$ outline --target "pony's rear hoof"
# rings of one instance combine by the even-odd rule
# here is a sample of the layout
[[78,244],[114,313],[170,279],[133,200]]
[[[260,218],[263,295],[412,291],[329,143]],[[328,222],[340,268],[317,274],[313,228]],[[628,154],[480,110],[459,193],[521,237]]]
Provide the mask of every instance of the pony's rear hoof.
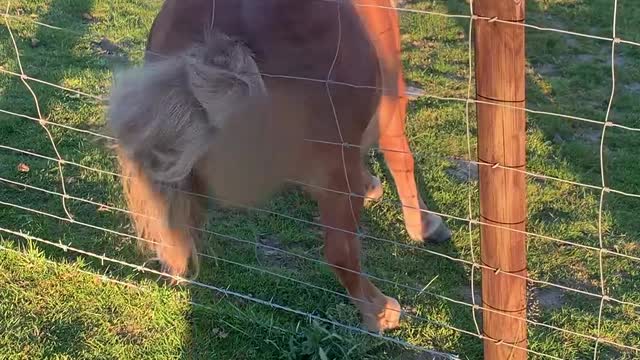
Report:
[[444,243],[450,241],[452,235],[450,230],[440,216],[431,213],[427,215],[427,232],[423,239],[425,243],[438,244]]
[[378,201],[382,198],[383,194],[383,188],[380,180],[375,176],[370,175],[370,180],[365,189],[364,207],[367,207]]
[[445,243],[451,239],[451,233],[447,226],[444,222],[441,217],[432,213],[427,213],[426,210],[415,210],[415,211],[419,212],[419,222],[414,223],[406,222],[407,220],[414,210],[410,209],[412,211],[405,210],[405,216],[406,228],[411,239],[417,242],[421,242],[435,244]]

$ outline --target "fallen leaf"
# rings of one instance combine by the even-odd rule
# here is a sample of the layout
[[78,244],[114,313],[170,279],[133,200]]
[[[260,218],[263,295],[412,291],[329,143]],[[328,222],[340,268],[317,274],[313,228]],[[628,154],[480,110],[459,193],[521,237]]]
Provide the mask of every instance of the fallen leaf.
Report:
[[19,172],[26,173],[30,171],[30,167],[26,164],[24,163],[20,163],[17,165],[17,169]]
[[31,40],[30,44],[32,48],[35,48],[39,46],[40,45],[40,41],[36,38],[31,38]]
[[94,19],[92,15],[88,13],[83,13],[82,15],[83,19],[87,20],[88,21],[92,21]]

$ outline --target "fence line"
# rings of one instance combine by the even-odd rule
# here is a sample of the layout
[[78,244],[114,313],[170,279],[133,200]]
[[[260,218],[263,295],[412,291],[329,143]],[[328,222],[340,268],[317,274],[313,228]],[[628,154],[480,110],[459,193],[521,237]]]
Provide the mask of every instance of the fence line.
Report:
[[[602,189],[599,200],[598,221],[599,248],[604,249],[603,236],[603,213],[604,199],[607,187],[605,175],[604,154],[604,142],[607,129],[607,125],[613,104],[616,87],[616,76],[615,53],[616,41],[612,41],[611,46],[611,92],[605,117],[605,123],[602,128],[599,152],[601,183]],[[597,339],[594,348],[593,359],[597,360],[598,356],[598,348],[600,340],[604,305],[604,300],[601,300],[598,312],[597,333],[598,341]],[[600,286],[603,299],[607,296],[605,284],[603,257],[602,251],[599,251],[599,258]],[[616,30],[617,20],[618,0],[613,0],[613,7],[612,34],[613,39],[616,39],[617,28]]]
[[112,137],[88,130],[78,128],[50,121],[46,119],[40,119],[27,115],[13,112],[8,110],[0,109],[0,113],[4,113],[5,114],[27,119],[33,121],[43,124],[48,125],[52,125],[56,127],[60,127],[77,132],[86,134],[90,135],[107,140],[113,141],[117,140]]
[[[473,313],[477,310],[489,311],[505,317],[523,320],[533,325],[542,327],[594,341],[598,341],[621,348],[629,350],[640,351],[640,348],[585,334],[509,314],[498,310],[476,305],[474,300],[472,304],[426,290],[430,283],[421,288],[400,283],[388,279],[330,264],[325,261],[299,254],[275,247],[217,232],[195,227],[187,226],[186,228],[241,243],[264,248],[325,266],[339,269],[367,277],[371,279],[416,292],[417,296],[424,294],[459,305],[470,307]],[[246,264],[240,263],[213,255],[197,252],[196,254],[202,257],[243,267],[252,270],[261,272],[335,295],[355,301],[362,302],[366,301],[354,298],[349,295],[315,285],[310,283]],[[143,216],[155,221],[160,221],[159,219],[143,214],[87,199],[70,196],[69,199],[86,203],[102,208],[132,215]],[[0,177],[0,181],[57,196],[64,196],[60,193],[11,180]],[[33,212],[60,220],[70,222],[61,217],[18,205],[0,201],[0,205],[14,207],[24,211]],[[138,236],[117,232],[104,228],[98,229],[121,236],[157,245],[168,246]],[[429,320],[401,310],[401,314],[423,321]],[[618,302],[617,298],[601,297],[601,303],[605,301]],[[640,308],[640,304],[627,303],[622,304]],[[88,224],[75,221],[77,225],[88,226]],[[64,247],[69,247],[70,244],[59,244]],[[478,265],[474,263],[472,268]],[[536,281],[528,278],[529,281]]]
[[[560,33],[561,34],[582,37],[596,40],[609,41],[607,42],[617,41],[617,42],[640,47],[640,42],[629,40],[608,37],[549,27],[526,23],[516,23],[496,17],[484,17],[472,15],[460,14],[452,14],[435,11],[416,9],[401,7],[394,7],[359,3],[355,1],[355,6],[375,8],[386,10],[395,10],[400,12],[435,16],[447,18],[455,18],[462,19],[479,20],[504,23],[509,25],[526,27],[540,31]],[[57,30],[79,35],[83,35],[82,32],[53,25],[38,21],[29,17],[19,15],[15,15],[6,13],[1,16],[19,20],[26,21],[55,30]],[[319,1],[339,3],[343,0],[315,0]]]
[[[500,269],[493,268],[485,265],[454,257],[435,251],[424,248],[366,234],[357,233],[346,230],[325,225],[320,223],[299,218],[285,214],[261,208],[244,205],[232,202],[222,198],[196,193],[185,191],[180,191],[183,193],[228,204],[248,210],[262,212],[306,224],[343,232],[418,251],[443,258],[466,265],[499,272]],[[625,254],[615,252],[605,249],[571,242],[555,238],[528,232],[518,231],[511,229],[513,231],[557,242],[561,244],[571,245],[588,250],[604,253],[638,261],[640,258]],[[504,275],[527,279],[532,282],[565,290],[595,297],[602,299],[601,295],[578,289],[571,288],[566,286],[532,278],[510,273]],[[421,210],[429,213],[457,220],[470,222],[477,225],[492,226],[500,229],[509,230],[510,228],[504,227],[475,220],[471,220],[446,214],[425,210]],[[640,305],[606,296],[605,300],[631,306],[639,307]],[[0,145],[0,148],[10,149],[37,156],[48,160],[57,161],[53,158],[20,150],[2,145]],[[120,177],[124,177],[118,173],[101,170],[99,172],[113,176]],[[336,192],[339,191],[322,187],[318,187],[319,189]],[[73,165],[80,165],[72,162],[66,162],[66,164]],[[349,194],[355,197],[363,195],[355,194]],[[81,165],[82,168],[95,169]],[[23,183],[22,186],[31,186]],[[342,191],[341,193],[350,195]],[[77,200],[81,198],[74,198]]]
[[[451,359],[458,359],[450,354],[438,352],[431,349],[419,346],[394,338],[371,332],[312,314],[274,303],[273,300],[268,301],[214,286],[177,276],[140,265],[131,264],[121,260],[111,258],[104,255],[99,255],[91,252],[68,246],[62,246],[57,243],[44,239],[32,236],[0,227],[0,231],[5,233],[24,238],[25,239],[60,248],[64,251],[70,251],[93,258],[99,259],[103,263],[108,262],[120,265],[141,273],[149,273],[181,283],[185,283],[199,287],[215,291],[225,296],[231,296],[239,298],[243,300],[263,305],[269,306],[275,309],[281,310],[339,327],[350,331],[364,334],[386,340],[405,347],[426,352],[438,356],[442,356]],[[108,281],[108,278],[89,272],[87,273]],[[192,303],[194,305],[208,308],[208,306]],[[129,285],[118,280],[115,280],[124,285]],[[5,250],[4,246],[0,246],[0,250]]]
[[[498,163],[489,163],[480,159],[477,161],[469,159],[455,159],[478,166],[488,166],[497,167],[505,170],[523,173],[529,176],[541,179],[555,181],[591,189],[602,190],[602,186],[593,185],[546,175],[536,173],[529,171],[504,166]],[[2,109],[0,109],[0,113],[23,118],[37,122],[42,122],[46,124],[51,125],[86,134],[110,141],[116,141],[117,139],[113,137],[88,130],[74,127],[50,121],[45,119],[41,120],[31,116]],[[331,145],[360,148],[363,146],[357,144],[353,144],[346,142],[342,143],[324,140],[310,139],[304,139],[304,141]],[[614,189],[607,188],[606,191],[630,197],[640,198],[640,194],[630,193]],[[383,148],[374,146],[369,149],[372,151],[383,152],[411,153],[406,151],[400,150]],[[431,155],[431,157],[437,157],[437,155]],[[613,126],[609,124],[606,126]],[[421,157],[419,154],[417,157]]]
[[[475,250],[473,238],[473,225],[472,220],[474,220],[472,203],[473,187],[471,166],[471,162],[467,162],[467,181],[468,185],[467,189],[468,211],[467,216],[469,220],[468,225],[468,236],[471,258],[473,265],[477,263],[475,254]],[[473,82],[473,45],[472,41],[473,31],[473,19],[471,16],[468,26],[468,42],[467,95],[467,99],[472,98]],[[472,316],[476,330],[478,335],[482,334],[475,309],[477,307],[475,295],[476,290],[475,281],[475,265],[471,267],[470,282],[470,290],[473,307],[472,308]],[[470,101],[465,102],[465,116],[467,155],[468,160],[473,159],[472,152],[471,140]],[[473,1],[469,1],[469,14],[473,16]]]
[[[498,163],[491,163],[481,160],[477,161],[468,159],[456,159],[456,160],[479,166],[488,166],[500,168],[505,170],[523,173],[529,176],[545,180],[560,182],[577,186],[597,190],[603,190],[601,186],[583,183],[552,176],[536,173],[529,171],[504,166]],[[117,141],[114,137],[87,130],[49,121],[45,119],[41,120],[31,116],[2,109],[0,109],[0,113],[23,118],[40,123],[40,122],[78,132],[87,134],[110,141]],[[308,139],[303,140],[309,142],[348,147],[363,148],[358,144],[352,144],[347,142],[342,143],[324,140]],[[640,194],[626,192],[606,187],[606,191],[630,197],[640,198]],[[380,152],[393,152],[410,154],[410,152],[400,150],[383,148],[374,146],[370,148],[371,151]],[[420,159],[426,157],[421,154],[413,154]],[[430,157],[439,157],[436,155],[430,155]],[[63,159],[61,160],[66,163],[67,161]],[[443,160],[448,158],[441,157]],[[94,170],[100,171],[98,168]]]
[[[228,296],[232,296],[267,306],[305,316],[317,320],[329,323],[336,326],[345,328],[349,330],[367,334],[381,338],[407,347],[424,351],[441,356],[451,356],[448,354],[441,353],[393,338],[366,331],[359,328],[353,327],[330,320],[308,313],[299,310],[295,310],[281,305],[275,304],[272,300],[268,301],[256,298],[224,289],[211,285],[192,280],[149,268],[142,265],[131,264],[124,261],[112,258],[69,246],[62,245],[58,243],[47,240],[0,227],[0,231],[29,240],[60,248],[64,251],[72,251],[89,257],[98,259],[103,262],[115,263],[142,273],[149,273],[173,280],[179,283],[184,283],[216,291]],[[445,326],[440,323],[435,321],[430,321],[435,324]]]
[[84,96],[90,98],[101,101],[106,101],[103,97],[98,96],[85,92],[49,82],[23,74],[17,73],[0,67],[0,72],[6,74],[14,76],[25,80],[29,80],[53,87],[62,90],[74,93],[78,95]]
[[[246,300],[314,319],[353,331],[373,336],[410,348],[430,353],[436,355],[450,357],[450,354],[441,353],[427,348],[422,347],[397,339],[364,330],[360,328],[347,325],[327,319],[296,309],[274,303],[272,300],[268,301],[240,293],[224,289],[211,285],[149,268],[142,265],[131,264],[124,261],[115,259],[88,251],[76,248],[19,232],[0,227],[0,232],[2,232],[62,249],[64,251],[70,251],[100,260],[117,264],[127,267],[139,272],[152,274],[171,279],[180,283],[188,284],[216,291],[226,295],[237,297]],[[430,323],[456,331],[464,334],[482,339],[492,340],[483,335],[479,335],[475,333],[438,321],[428,319]],[[542,353],[529,349],[528,351],[534,354],[548,358],[562,360],[562,358]],[[522,350],[527,349],[514,345],[496,341],[502,345]]]
[[[477,161],[466,159],[455,159],[464,162],[479,166],[488,166],[500,168],[505,170],[523,173],[529,176],[541,179],[555,181],[582,187],[597,190],[604,190],[601,186],[584,183],[536,173],[529,171],[504,166],[498,163],[489,163],[480,159]],[[41,120],[31,116],[2,109],[0,109],[0,113],[23,118],[40,123],[51,125],[86,134],[111,141],[118,140],[113,137],[88,130],[74,127],[54,122],[44,119]],[[304,139],[305,141],[319,143],[341,146],[361,148],[361,145],[348,143],[349,142],[342,143],[323,140],[309,139]],[[640,194],[632,193],[627,192],[606,187],[604,191],[630,197],[640,198]],[[387,152],[410,153],[405,151],[399,150],[382,148],[373,146],[370,150],[378,152]],[[625,128],[625,127],[607,123],[606,126],[611,126]],[[62,163],[69,163],[67,160],[61,159]],[[93,170],[100,171],[98,168]],[[601,121],[597,123],[603,124]],[[431,157],[438,157],[434,155]]]
[[[554,237],[531,232],[518,230],[499,225],[430,210],[418,209],[411,206],[404,205],[396,201],[382,198],[379,201],[406,208],[418,210],[425,213],[437,215],[449,219],[466,222],[476,225],[490,226],[499,229],[527,235],[554,242],[561,244],[574,246],[585,250],[601,252],[610,255],[635,261],[640,261],[640,257],[618,252],[604,248],[572,242]],[[332,227],[319,223],[293,217],[261,208],[238,204],[223,198],[176,189],[172,190],[190,195],[221,202],[246,209],[267,213],[288,218],[292,220],[334,230],[354,234],[358,233],[346,230]],[[293,184],[360,198],[372,199],[364,195],[356,193],[350,193],[342,191],[303,182],[287,178],[287,182]],[[99,169],[66,160],[62,160],[63,164],[75,166],[87,170],[122,178],[128,178],[125,176],[115,172]],[[36,153],[4,145],[0,145],[0,149],[10,150],[51,161],[59,161],[54,158]],[[409,247],[429,252],[430,250],[396,242],[391,240],[381,239],[370,235],[362,234],[358,234],[367,238],[388,242],[405,247]],[[614,191],[607,189],[608,193]],[[441,256],[444,254],[434,252]],[[490,164],[482,164],[488,166]]]
[[[341,49],[342,39],[341,4],[336,4],[337,31],[336,50],[330,67],[327,74],[325,81],[324,81],[326,93],[328,97],[334,119],[339,140],[344,144],[345,141],[335,105],[332,96],[329,82],[333,74]],[[350,178],[348,174],[347,163],[346,159],[345,148],[341,146],[341,158],[343,167],[344,177],[348,193],[353,193]],[[352,197],[348,196],[349,205],[352,218],[355,229],[359,229],[359,221],[354,208]]]
[[[511,171],[523,173],[529,176],[545,180],[560,182],[577,186],[597,190],[604,190],[601,186],[583,183],[528,171],[504,166],[498,163],[490,163],[482,160],[478,161],[466,159],[456,159],[456,160],[479,166],[489,166]],[[23,118],[36,122],[63,128],[81,133],[83,133],[111,141],[117,140],[113,137],[88,130],[74,127],[54,122],[44,119],[41,120],[31,116],[2,109],[0,109],[0,113]],[[346,142],[342,143],[323,140],[309,139],[304,139],[305,141],[319,143],[341,146],[361,148],[361,145],[353,144]],[[606,187],[604,191],[629,197],[640,198],[640,194],[632,193]],[[405,151],[399,150],[382,148],[373,146],[370,150],[378,152],[387,152],[410,153]],[[625,128],[628,130],[636,131],[636,128],[629,128],[608,122],[604,126]],[[64,163],[70,163],[68,160],[60,159]],[[96,171],[102,171],[98,169],[92,169]],[[596,122],[602,125],[602,122]],[[434,155],[431,157],[438,157]]]
[[[148,293],[151,289],[129,281],[125,281],[114,278],[106,274],[107,269],[104,274],[100,274],[82,269],[77,267],[73,267],[72,270],[76,272],[90,276],[100,281],[119,285],[139,291]],[[241,316],[230,314],[226,314],[238,319],[250,321],[260,326],[267,327],[270,329],[274,329],[280,332],[295,335],[295,332],[283,328],[272,324],[266,326],[261,322],[245,316]],[[0,245],[0,250],[16,254],[25,258],[29,258],[29,254],[22,251],[17,250]],[[189,305],[205,309],[214,312],[216,310],[211,306],[202,304],[189,300],[188,303]],[[216,319],[219,321],[224,323],[231,328],[248,336],[246,333],[222,319]],[[50,265],[58,266],[61,264],[46,258],[40,259]],[[232,306],[235,310],[244,315],[237,307]]]
[[[393,245],[404,247],[422,252],[466,265],[498,272],[501,270],[478,263],[474,263],[470,261],[453,257],[448,255],[430,250],[409,245],[382,238],[372,237],[374,239],[389,243]],[[568,287],[558,284],[531,278],[526,278],[520,275],[514,274],[507,276],[512,276],[520,278],[524,278],[532,282],[594,297],[600,299],[601,295],[578,289]],[[70,199],[88,203],[111,210],[149,217],[146,215],[137,213],[106,204],[73,196],[69,196]],[[287,215],[259,208],[244,207],[245,209],[262,212],[283,217],[319,227],[325,227],[325,225],[315,222],[297,218]],[[2,205],[15,207],[25,211],[47,216],[60,220],[72,222],[56,215],[11,203],[4,203],[0,202]],[[57,192],[3,178],[0,178],[0,181],[19,186],[23,186],[30,189],[44,192],[53,195],[64,196]],[[104,230],[118,235],[156,244],[155,242],[137,237],[133,235],[118,232],[108,229]],[[619,304],[640,307],[640,304],[631,303],[614,298],[607,297],[608,301],[615,302]],[[192,227],[188,228],[223,237],[228,237],[230,236],[203,229]],[[93,227],[93,225],[82,223],[75,221],[74,223],[85,226]],[[329,227],[332,230],[349,232],[341,229]],[[392,284],[403,287],[404,285],[392,282]],[[363,234],[355,234],[360,236],[371,237]],[[373,278],[370,274],[359,273]],[[286,252],[287,254],[297,256],[297,254]],[[376,280],[387,281],[383,279],[378,278]],[[221,199],[215,199],[219,201],[225,201]]]
[[[411,96],[429,98],[437,100],[461,102],[486,105],[518,110],[522,110],[528,113],[539,115],[551,116],[593,124],[600,125],[606,124],[602,121],[584,117],[546,111],[535,110],[502,103],[497,103],[470,98],[464,98],[438,95],[425,93],[421,94],[409,91],[396,96],[413,97]],[[261,76],[266,77],[315,82],[320,83],[328,83],[332,85],[337,85],[363,89],[376,90],[389,93],[391,90],[375,86],[352,84],[338,81],[318,79],[278,74],[260,73]],[[0,68],[0,72],[45,84],[67,91],[75,93],[79,95],[84,95],[80,91],[34,78],[27,75],[23,76],[14,72]],[[627,126],[610,121],[608,121],[605,126],[615,127],[636,132],[640,132],[640,127],[635,127]],[[97,95],[86,94],[89,98],[107,101],[109,100]],[[156,55],[163,55],[147,51],[149,53]]]
[[[430,15],[453,18],[460,18],[469,19],[471,24],[475,20],[494,22],[498,22],[515,26],[522,26],[541,31],[555,32],[567,35],[583,37],[640,47],[640,42],[631,41],[615,37],[611,38],[564,30],[534,25],[522,22],[515,22],[508,20],[503,20],[495,17],[491,18],[483,17],[475,15],[456,15],[438,12],[414,9],[394,7],[396,8],[367,4],[358,4],[356,1],[356,6],[367,7],[371,7],[390,10],[393,9],[402,12],[416,13]],[[441,100],[464,101],[472,101],[483,104],[495,106],[508,107],[536,114],[553,116],[599,124],[603,123],[597,120],[550,112],[531,110],[533,109],[523,109],[503,104],[499,104],[466,98],[444,97],[434,95],[423,95],[426,97],[430,97]],[[261,74],[264,76],[287,78],[326,83],[328,81],[332,84],[349,86],[387,91],[383,89],[373,86],[365,86],[345,83],[322,79],[315,79],[273,74]],[[7,13],[1,15],[8,18],[24,20],[53,29],[59,30],[80,35],[84,35],[81,32],[63,28],[39,22],[28,17],[17,15],[12,15]],[[72,89],[33,78],[28,78],[30,79],[81,95],[85,95],[98,100],[105,100],[105,97],[88,94]],[[640,128],[628,127],[618,124],[612,123],[608,126],[622,127],[621,128],[634,131],[640,131]],[[316,1],[333,2],[338,3],[342,0],[314,0]],[[0,68],[0,71],[11,74],[11,72]],[[412,93],[406,93],[403,95],[416,95]],[[14,75],[21,76],[20,74],[14,73]]]
[[[57,146],[50,131],[44,122],[41,121],[45,118],[42,115],[38,98],[28,82],[24,79],[25,73],[22,64],[18,46],[10,26],[8,18],[4,17],[5,24],[9,33],[15,53],[21,76],[20,78],[23,84],[31,94],[38,116],[39,123],[45,132],[49,140],[58,160],[57,162],[60,179],[60,183],[63,192],[66,196],[66,189],[65,184],[62,163],[61,165],[62,158],[57,148]],[[62,205],[65,212],[69,219],[73,219],[73,218],[67,207],[66,199],[62,197]],[[5,14],[9,13],[11,1],[7,1]]]

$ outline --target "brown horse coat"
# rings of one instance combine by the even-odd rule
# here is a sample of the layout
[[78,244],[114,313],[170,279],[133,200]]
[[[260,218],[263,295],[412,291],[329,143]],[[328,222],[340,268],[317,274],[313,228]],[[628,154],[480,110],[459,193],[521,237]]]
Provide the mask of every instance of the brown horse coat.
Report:
[[194,253],[205,210],[202,198],[194,194],[209,193],[234,205],[253,204],[268,197],[289,179],[303,184],[317,201],[325,231],[325,255],[362,314],[364,323],[373,331],[397,327],[400,307],[396,300],[385,296],[360,272],[360,241],[356,235],[364,198],[378,199],[382,194],[380,183],[363,166],[362,155],[375,141],[380,145],[401,198],[407,231],[413,240],[447,240],[450,233],[439,217],[428,214],[416,188],[412,158],[404,131],[406,102],[400,55],[398,17],[389,0],[360,0],[357,7],[354,1],[308,0],[167,0],[151,28],[145,67],[126,72],[117,79],[112,93],[109,123],[119,141],[119,154],[127,199],[139,235],[149,240],[168,272],[179,275],[186,273],[190,259],[196,261]]

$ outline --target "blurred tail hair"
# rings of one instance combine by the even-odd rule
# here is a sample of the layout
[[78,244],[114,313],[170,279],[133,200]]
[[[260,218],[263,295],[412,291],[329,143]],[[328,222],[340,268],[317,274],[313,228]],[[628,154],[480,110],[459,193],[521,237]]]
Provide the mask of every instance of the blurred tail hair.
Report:
[[246,47],[224,35],[217,33],[208,37],[206,43],[193,48],[183,54],[147,64],[141,68],[126,71],[117,75],[111,95],[108,122],[124,152],[140,165],[153,181],[165,183],[176,183],[187,177],[197,161],[207,152],[208,145],[216,131],[222,128],[235,111],[247,102],[248,97],[266,95],[265,87],[251,53]]
[[179,276],[186,272],[190,258],[197,264],[195,253],[197,235],[192,228],[204,220],[202,200],[188,193],[207,191],[194,170],[209,150],[212,139],[252,97],[260,98],[266,95],[265,86],[250,52],[246,47],[222,34],[217,33],[208,37],[205,42],[177,56],[163,57],[158,61],[150,62],[139,68],[127,70],[116,75],[112,90],[107,118],[110,129],[118,141],[118,153],[124,177],[124,191],[139,236],[153,242],[153,248],[168,271]]

